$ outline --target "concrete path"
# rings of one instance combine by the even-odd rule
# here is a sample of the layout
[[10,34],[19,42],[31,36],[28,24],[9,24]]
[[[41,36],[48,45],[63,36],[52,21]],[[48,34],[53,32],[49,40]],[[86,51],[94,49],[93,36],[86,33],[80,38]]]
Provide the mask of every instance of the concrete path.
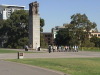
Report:
[[25,54],[25,58],[86,58],[91,57],[89,58],[94,57],[100,57],[100,52],[90,52],[82,51],[84,52],[80,51],[78,52],[57,52],[45,53],[41,53],[29,54],[30,53],[26,54],[28,53]]
[[[24,53],[24,58],[85,58],[90,57],[88,58],[95,57],[100,57],[100,52],[90,52],[84,51],[80,51],[78,52],[55,52],[47,53],[49,52],[41,53]],[[18,58],[18,54],[16,53],[3,53],[5,54],[0,54],[0,59],[17,59]]]
[[11,62],[4,61],[0,60],[0,75],[64,75],[64,74],[59,72],[50,70],[37,67],[33,66],[25,65]]

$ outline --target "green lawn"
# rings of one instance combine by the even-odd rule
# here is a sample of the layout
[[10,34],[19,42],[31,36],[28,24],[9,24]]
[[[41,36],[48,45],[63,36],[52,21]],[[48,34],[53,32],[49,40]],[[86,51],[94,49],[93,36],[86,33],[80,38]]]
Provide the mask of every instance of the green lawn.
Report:
[[17,59],[11,60],[9,61],[14,61],[15,62],[27,64],[32,65],[38,66],[51,69],[63,72],[67,74],[74,75],[100,75],[100,58],[53,58],[49,59],[51,58],[47,59],[42,58],[40,59]]
[[0,53],[15,53],[19,51],[10,50],[0,49]]
[[0,49],[0,53],[15,53],[19,52],[30,53],[34,53],[32,52],[21,51],[11,50],[4,49]]

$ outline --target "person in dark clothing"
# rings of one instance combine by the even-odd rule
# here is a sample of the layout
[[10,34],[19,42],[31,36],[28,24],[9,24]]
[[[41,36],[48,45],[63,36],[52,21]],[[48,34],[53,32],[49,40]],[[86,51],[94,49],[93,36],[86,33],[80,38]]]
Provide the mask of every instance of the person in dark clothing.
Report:
[[51,52],[51,45],[49,45],[48,50],[50,54]]
[[28,46],[26,44],[25,48],[25,51],[28,51]]

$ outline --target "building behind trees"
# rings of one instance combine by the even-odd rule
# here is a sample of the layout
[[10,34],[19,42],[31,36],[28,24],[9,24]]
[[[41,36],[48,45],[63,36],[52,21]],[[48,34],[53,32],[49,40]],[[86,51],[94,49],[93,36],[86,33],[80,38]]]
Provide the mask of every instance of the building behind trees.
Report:
[[12,5],[0,5],[0,18],[1,20],[5,20],[9,18],[12,13],[17,10],[24,10],[24,7],[26,6],[22,6]]

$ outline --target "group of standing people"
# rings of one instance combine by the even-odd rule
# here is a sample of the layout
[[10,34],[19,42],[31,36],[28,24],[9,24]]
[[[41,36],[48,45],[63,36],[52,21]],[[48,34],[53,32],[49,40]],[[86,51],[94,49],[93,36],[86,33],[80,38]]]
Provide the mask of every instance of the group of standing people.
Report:
[[72,46],[74,47],[66,46],[55,46],[49,45],[48,49],[49,53],[52,52],[69,52],[73,51],[74,52],[78,52],[78,46]]
[[[48,50],[49,53],[54,52],[69,52],[73,51],[74,52],[78,52],[78,48],[79,50],[78,46],[72,46],[74,47],[66,46],[57,46],[53,45],[55,46],[49,45]],[[28,51],[28,45],[25,45],[25,51]],[[40,47],[39,46],[38,51],[40,51]],[[37,50],[37,49],[36,48],[36,50]]]

